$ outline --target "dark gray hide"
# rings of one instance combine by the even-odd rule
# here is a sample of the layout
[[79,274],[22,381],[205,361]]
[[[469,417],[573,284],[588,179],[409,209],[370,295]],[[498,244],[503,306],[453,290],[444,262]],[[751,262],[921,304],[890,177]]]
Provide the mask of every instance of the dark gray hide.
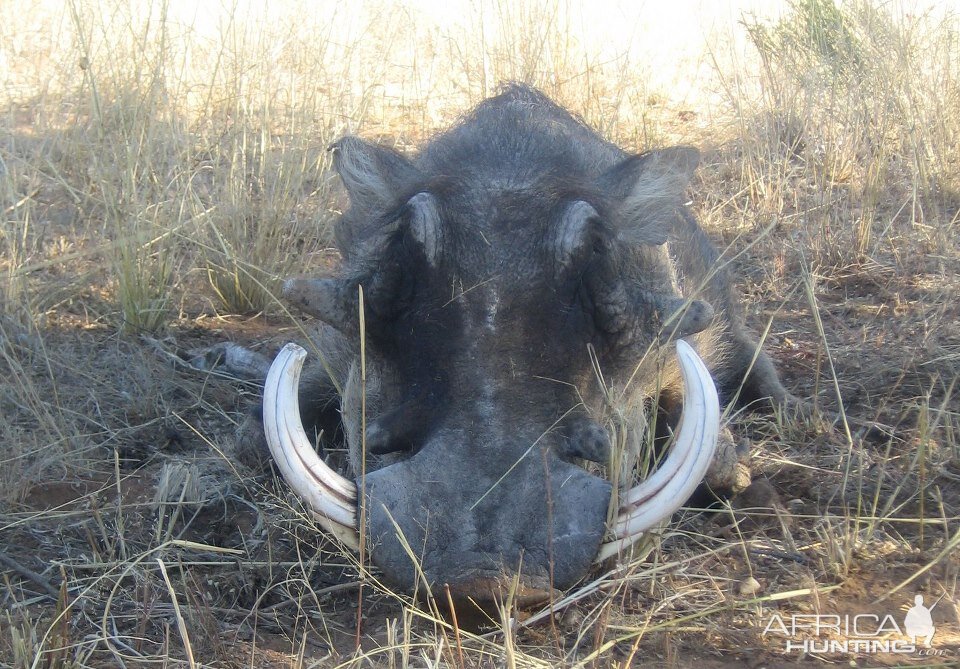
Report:
[[[520,572],[521,590],[531,602],[571,586],[588,572],[604,533],[611,484],[580,467],[581,459],[607,461],[608,435],[592,417],[604,409],[604,396],[587,351],[592,346],[608,387],[623,391],[631,378],[636,407],[658,389],[659,348],[672,337],[693,335],[724,397],[738,390],[757,348],[736,319],[729,281],[705,235],[683,207],[684,193],[698,162],[697,150],[681,147],[631,155],[614,146],[534,89],[511,85],[410,157],[350,136],[334,146],[336,166],[351,200],[335,232],[344,263],[336,278],[288,281],[286,298],[328,323],[319,345],[331,351],[343,388],[342,421],[365,504],[371,558],[393,583],[411,591],[420,584],[415,558],[432,587],[448,584],[455,597],[489,601],[501,595],[499,587]],[[361,478],[358,286],[363,287],[368,348],[366,474]],[[760,353],[741,395],[745,398],[786,396],[767,357]],[[312,420],[311,399],[328,396],[329,379],[322,373],[301,387],[301,404],[308,431]],[[661,397],[663,414],[675,420],[680,403],[676,381],[666,380]]]

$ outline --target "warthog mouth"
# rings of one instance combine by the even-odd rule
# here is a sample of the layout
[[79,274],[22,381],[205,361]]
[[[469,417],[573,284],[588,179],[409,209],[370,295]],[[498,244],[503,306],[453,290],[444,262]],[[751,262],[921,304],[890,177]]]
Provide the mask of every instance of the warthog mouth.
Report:
[[[620,495],[618,513],[607,529],[607,540],[600,545],[594,562],[599,562],[622,552],[641,537],[644,532],[668,518],[691,496],[704,477],[715,453],[719,432],[720,409],[716,388],[706,366],[691,346],[682,340],[676,340],[676,351],[685,389],[683,411],[673,445],[658,469],[643,481]],[[356,484],[331,469],[317,454],[303,428],[299,412],[298,387],[306,350],[289,342],[278,354],[267,375],[263,399],[263,415],[266,438],[273,457],[283,477],[309,508],[321,526],[351,549],[358,550],[360,543],[358,520],[358,493]]]

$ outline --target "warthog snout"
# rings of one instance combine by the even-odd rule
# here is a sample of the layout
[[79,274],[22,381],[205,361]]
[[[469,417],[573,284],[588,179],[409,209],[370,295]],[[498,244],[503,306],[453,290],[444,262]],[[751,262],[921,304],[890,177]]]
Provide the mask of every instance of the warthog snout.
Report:
[[[365,478],[365,501],[372,560],[396,583],[449,588],[455,598],[472,598],[479,604],[505,602],[512,587],[527,604],[548,600],[556,589],[567,589],[587,572],[603,540],[611,484],[535,446],[517,461],[507,462],[497,471],[469,463],[468,451],[474,451],[473,458],[486,456],[481,444],[469,441],[461,431],[444,433],[411,458],[370,473]],[[452,454],[476,474],[467,479],[439,476]]]

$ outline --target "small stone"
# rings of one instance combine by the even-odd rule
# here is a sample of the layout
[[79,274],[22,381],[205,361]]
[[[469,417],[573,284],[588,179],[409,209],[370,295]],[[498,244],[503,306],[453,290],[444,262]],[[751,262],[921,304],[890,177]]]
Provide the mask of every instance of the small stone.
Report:
[[584,615],[579,609],[574,606],[570,606],[563,613],[560,619],[561,626],[567,630],[572,630],[579,629],[584,620]]
[[740,581],[737,585],[737,593],[741,596],[751,596],[759,592],[762,588],[761,583],[752,576]]

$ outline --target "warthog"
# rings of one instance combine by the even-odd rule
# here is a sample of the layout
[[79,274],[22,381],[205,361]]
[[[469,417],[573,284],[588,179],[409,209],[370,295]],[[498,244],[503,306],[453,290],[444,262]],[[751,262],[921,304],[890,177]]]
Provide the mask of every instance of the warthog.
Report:
[[[285,298],[322,321],[316,343],[325,361],[307,373],[297,396],[303,350],[288,344],[268,375],[263,405],[266,436],[281,472],[332,533],[354,548],[363,533],[371,559],[394,585],[407,589],[447,587],[455,600],[491,604],[512,589],[520,605],[541,602],[582,579],[595,561],[617,553],[684,503],[704,478],[716,488],[736,486],[729,465],[737,456],[719,421],[721,403],[767,400],[781,405],[790,399],[769,360],[744,328],[725,264],[684,205],[684,192],[699,161],[697,150],[681,146],[631,155],[609,142],[536,90],[515,84],[483,103],[412,156],[349,136],[334,145],[334,163],[351,203],[334,230],[343,265],[334,277],[291,279],[284,286]],[[583,466],[590,460],[611,470],[611,405],[619,406],[620,438],[626,445],[625,481],[654,415],[661,437],[677,433],[658,469],[611,501],[612,483]],[[354,481],[335,474],[317,455],[305,433],[330,432],[331,417],[342,424]],[[706,474],[716,448],[722,463]]]

